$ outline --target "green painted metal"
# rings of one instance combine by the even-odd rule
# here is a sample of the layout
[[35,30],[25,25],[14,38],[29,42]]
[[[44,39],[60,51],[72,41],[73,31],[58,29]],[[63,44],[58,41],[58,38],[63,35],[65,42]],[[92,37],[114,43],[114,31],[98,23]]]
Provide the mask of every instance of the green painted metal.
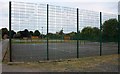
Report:
[[[77,36],[79,36],[79,9],[77,7]],[[77,37],[77,58],[79,58],[79,39],[78,38],[80,37]]]
[[48,36],[48,31],[49,25],[48,27],[49,23],[49,5],[47,3],[47,60],[49,60],[49,49]]
[[10,62],[12,62],[12,53],[11,44],[12,46],[11,37],[11,0],[9,3],[9,44],[10,56],[9,54],[10,58]]
[[102,12],[100,12],[100,57],[102,54]]

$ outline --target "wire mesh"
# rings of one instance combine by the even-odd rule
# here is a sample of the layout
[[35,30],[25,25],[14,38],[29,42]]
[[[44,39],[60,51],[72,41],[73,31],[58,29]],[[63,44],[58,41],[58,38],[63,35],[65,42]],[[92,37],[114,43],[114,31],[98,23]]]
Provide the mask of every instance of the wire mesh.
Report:
[[99,55],[100,49],[99,45],[100,41],[99,43],[100,39],[99,41],[100,37],[100,13],[98,12],[86,10],[79,10],[79,32],[80,30],[79,37],[79,55],[80,57],[87,56]]
[[118,40],[118,35],[117,22],[117,17],[119,17],[115,14],[109,14],[111,13],[107,14],[109,13],[103,13],[103,18],[102,16],[103,20],[102,24],[103,22],[102,26],[103,25],[102,31],[103,35],[102,33],[102,43],[103,41],[102,46],[102,52],[104,55],[107,54],[117,54],[118,52],[118,42],[117,44]]
[[72,8],[64,7],[59,6],[49,5],[49,43],[50,59],[60,59],[75,58],[76,56],[76,40],[72,40],[70,36],[70,34],[75,34],[77,30],[76,23],[77,25],[76,13],[76,9]]
[[19,2],[12,2],[12,30],[14,30],[17,34],[13,36],[12,43],[12,49],[13,55],[12,53],[13,61],[34,61],[45,60],[46,58],[46,38],[45,36],[47,32],[47,28],[46,21],[47,14],[46,13],[47,11],[46,6],[47,8],[46,4],[29,3]]
[[[11,9],[11,20],[12,18],[11,24],[12,32],[11,30],[12,38],[12,56],[13,61],[31,61],[48,60],[46,59],[55,60],[73,58],[77,58],[79,53],[79,57],[100,55],[101,43],[102,43],[102,54],[112,54],[117,53],[117,39],[115,38],[108,39],[110,38],[104,35],[107,31],[104,28],[104,24],[107,20],[114,19],[117,21],[117,15],[114,14],[102,13],[102,20],[100,20],[100,12],[98,12],[87,10],[82,9],[78,11],[78,15],[79,17],[77,19],[77,10],[76,8],[72,8],[60,6],[42,4],[34,3],[14,2],[13,0]],[[110,30],[108,34],[112,35],[112,31],[114,30]],[[102,27],[101,25],[100,23],[102,23]],[[102,38],[102,42],[101,41]]]

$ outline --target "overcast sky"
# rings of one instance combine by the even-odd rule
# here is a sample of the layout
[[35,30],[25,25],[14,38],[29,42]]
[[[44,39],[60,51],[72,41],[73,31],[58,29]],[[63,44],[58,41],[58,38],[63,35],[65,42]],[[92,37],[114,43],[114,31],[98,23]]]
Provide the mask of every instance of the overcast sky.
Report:
[[[54,5],[63,6],[71,7],[74,8],[85,9],[95,11],[101,12],[99,11],[103,12],[117,14],[118,12],[118,1],[120,0],[11,0],[13,1],[17,1],[20,2],[18,1],[22,2],[20,1],[25,2],[39,3],[37,2],[42,3],[46,3]],[[0,28],[5,27],[9,28],[8,27],[8,4],[9,0],[1,0],[0,3]]]

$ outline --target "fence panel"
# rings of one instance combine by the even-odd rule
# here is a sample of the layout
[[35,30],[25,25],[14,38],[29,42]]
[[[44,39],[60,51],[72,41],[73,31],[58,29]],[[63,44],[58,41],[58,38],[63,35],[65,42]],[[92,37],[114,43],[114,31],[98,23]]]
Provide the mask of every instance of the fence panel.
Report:
[[14,33],[13,31],[10,33],[14,34],[13,36],[12,34],[12,57],[13,61],[34,61],[45,60],[46,58],[46,52],[47,54],[46,49],[47,49],[46,46],[47,45],[46,40],[47,27],[46,23],[47,11],[46,6],[47,8],[46,4],[27,3],[19,2],[12,2],[12,11],[11,15],[12,20],[11,24],[12,22],[12,30],[14,30],[17,33],[15,34]]
[[79,32],[80,30],[79,35],[79,55],[80,57],[87,56],[99,55],[100,49],[100,14],[101,13],[92,11],[86,10],[79,10]]
[[108,54],[117,54],[118,52],[118,31],[117,24],[118,26],[117,19],[117,15],[113,14],[103,13],[102,16],[103,21],[102,24],[103,28],[102,26],[102,53],[103,55]]
[[49,50],[50,54],[49,52],[50,59],[60,59],[75,58],[77,53],[76,50],[77,46],[76,48],[76,40],[73,39],[73,37],[77,32],[76,33],[77,29],[77,25],[76,27],[77,24],[76,21],[77,23],[76,15],[77,17],[76,11],[77,13],[77,10],[73,8],[63,7],[59,6],[49,5]]
[[30,61],[51,60],[56,60],[63,59],[76,58],[88,56],[96,56],[108,54],[117,54],[118,52],[118,30],[117,15],[113,14],[102,13],[93,11],[80,9],[76,8],[71,8],[67,7],[59,6],[44,4],[33,3],[15,2],[13,1],[11,5],[11,22],[10,20],[11,25],[9,28],[11,29],[10,33],[10,37],[12,41],[13,42],[10,41],[12,45],[11,53],[12,61]]

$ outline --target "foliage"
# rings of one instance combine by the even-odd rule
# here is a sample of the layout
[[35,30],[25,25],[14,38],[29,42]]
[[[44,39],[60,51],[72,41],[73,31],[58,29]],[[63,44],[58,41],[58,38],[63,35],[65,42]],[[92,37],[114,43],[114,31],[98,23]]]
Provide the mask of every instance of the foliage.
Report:
[[16,33],[18,34],[15,34],[13,38],[19,38],[19,39],[23,37],[21,36],[20,32]]
[[14,30],[11,30],[11,38],[13,38],[16,33]]
[[[77,34],[77,32],[64,33],[63,31],[63,27],[59,32],[53,33],[48,33],[49,40],[50,39],[64,39],[64,36],[70,36],[70,39],[73,40],[78,40],[76,39],[83,40],[98,41],[99,41],[100,37],[100,29],[96,27],[92,27],[86,26],[88,27],[84,27],[81,31],[80,33],[80,30]],[[118,25],[119,27],[117,19],[110,19],[108,20],[107,20],[103,23],[102,28],[102,33],[101,31],[102,35],[102,40],[105,41],[117,41],[118,39]],[[13,29],[11,32],[12,39],[13,37],[16,38],[30,37],[33,36],[42,36],[42,38],[46,38],[47,35],[43,34],[40,33],[39,30],[35,30],[33,33],[33,31],[29,31],[26,29],[23,31],[18,31],[16,35],[16,33]],[[4,34],[9,34],[9,32],[7,28],[3,28],[1,29],[2,33],[2,38]]]
[[40,36],[40,32],[37,30],[36,29],[33,35],[36,36]]
[[49,39],[62,39],[64,37],[62,35],[55,33],[57,34],[49,33],[48,32]]
[[88,40],[99,40],[99,38],[100,30],[96,27],[91,28],[93,27],[86,27],[82,29],[81,34],[81,39]]
[[30,35],[33,36],[34,32],[33,34],[33,31],[30,31]]
[[103,40],[106,41],[117,41],[118,31],[118,23],[117,19],[110,19],[108,20],[103,23]]
[[63,34],[63,30],[64,29],[60,30],[59,35],[63,35],[64,33]]
[[5,28],[0,29],[2,30],[2,39],[4,35],[7,34],[8,36],[8,30],[9,29]]

